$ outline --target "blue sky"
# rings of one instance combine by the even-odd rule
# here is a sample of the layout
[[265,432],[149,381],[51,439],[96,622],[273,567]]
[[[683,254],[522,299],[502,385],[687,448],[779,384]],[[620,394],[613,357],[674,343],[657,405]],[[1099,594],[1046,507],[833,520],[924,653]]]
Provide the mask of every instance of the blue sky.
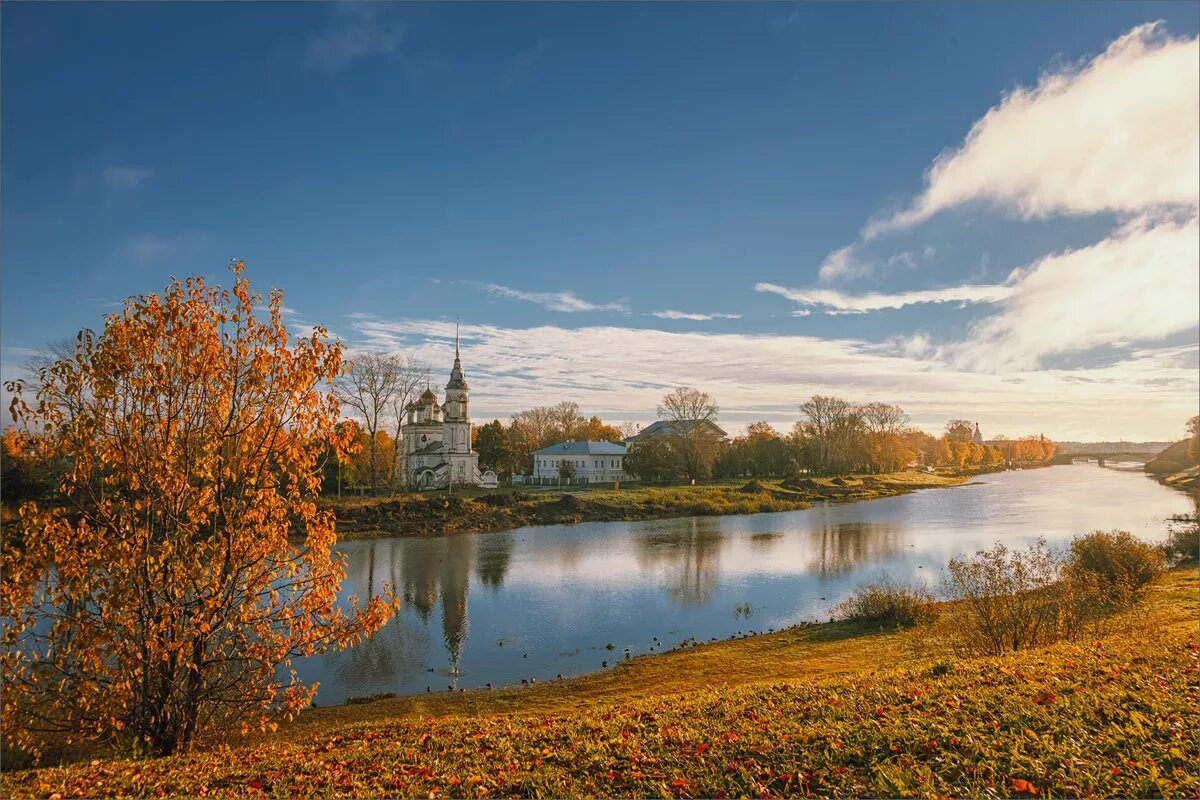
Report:
[[579,4],[5,4],[2,10],[2,373],[12,378],[30,352],[83,326],[97,327],[123,297],[199,271],[221,280],[230,257],[244,258],[255,286],[283,288],[297,328],[321,322],[352,346],[416,351],[441,373],[455,314],[460,315],[477,419],[568,398],[612,420],[649,421],[656,398],[672,385],[693,384],[714,392],[732,430],[760,417],[789,428],[799,402],[816,392],[901,403],[930,431],[952,416],[977,417],[990,433],[1044,432],[1059,438],[1176,438],[1197,406],[1196,215],[1196,78],[1198,7],[1190,3],[999,5]]

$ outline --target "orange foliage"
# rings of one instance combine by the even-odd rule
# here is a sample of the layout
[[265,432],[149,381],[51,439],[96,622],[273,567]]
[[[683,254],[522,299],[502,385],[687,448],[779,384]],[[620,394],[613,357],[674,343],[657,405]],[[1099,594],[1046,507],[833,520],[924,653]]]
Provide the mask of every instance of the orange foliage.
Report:
[[338,425],[338,402],[326,387],[342,370],[342,347],[319,328],[290,346],[278,290],[268,297],[269,319],[254,317],[263,300],[251,291],[238,261],[232,291],[209,286],[199,277],[169,284],[163,293],[134,297],[107,319],[103,333],[81,332],[76,353],[42,372],[34,401],[14,382],[13,416],[24,427],[53,435],[68,465],[61,486],[63,504],[47,509],[29,501],[20,508],[21,544],[4,550],[2,596],[3,734],[10,744],[30,750],[116,736],[131,739],[153,755],[184,751],[207,731],[273,727],[275,717],[290,718],[311,701],[315,688],[298,682],[289,659],[348,644],[379,629],[395,610],[394,596],[336,603],[345,564],[330,551],[336,537],[333,513],[316,509],[320,459],[330,449],[343,454],[354,431]]

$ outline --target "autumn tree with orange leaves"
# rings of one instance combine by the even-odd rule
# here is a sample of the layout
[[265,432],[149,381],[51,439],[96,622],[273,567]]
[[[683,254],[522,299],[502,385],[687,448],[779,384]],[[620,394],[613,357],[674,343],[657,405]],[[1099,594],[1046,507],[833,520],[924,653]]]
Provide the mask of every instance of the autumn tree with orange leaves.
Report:
[[200,277],[170,283],[162,293],[129,298],[123,311],[107,318],[103,333],[81,332],[73,354],[43,368],[32,386],[11,383],[13,420],[24,435],[50,436],[68,466],[59,484],[60,504],[25,503],[20,509],[19,535],[2,553],[3,735],[9,744],[34,752],[91,740],[123,739],[156,756],[182,752],[213,730],[271,728],[309,703],[317,688],[299,682],[290,659],[350,644],[380,629],[397,607],[393,596],[338,601],[345,563],[333,554],[334,516],[316,506],[322,457],[350,445],[329,385],[342,371],[342,347],[319,328],[292,343],[282,320],[282,293],[271,292],[265,315],[237,261],[232,290],[210,286]]

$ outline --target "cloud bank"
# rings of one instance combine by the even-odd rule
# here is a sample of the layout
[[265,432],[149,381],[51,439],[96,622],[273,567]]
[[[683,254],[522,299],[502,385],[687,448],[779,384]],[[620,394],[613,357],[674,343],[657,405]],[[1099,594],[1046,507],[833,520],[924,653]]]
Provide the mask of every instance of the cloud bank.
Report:
[[[675,385],[695,385],[712,393],[722,406],[722,418],[734,430],[755,419],[766,419],[787,428],[798,416],[797,405],[816,393],[832,393],[860,400],[898,402],[925,428],[936,431],[950,417],[980,418],[991,433],[1017,434],[1038,431],[1061,438],[1104,437],[1119,429],[1128,438],[1157,439],[1171,434],[1192,411],[1198,386],[1196,346],[1132,352],[1122,363],[1086,370],[1011,371],[1005,374],[979,373],[888,351],[879,345],[855,340],[828,340],[810,336],[683,332],[616,326],[592,326],[573,329],[552,325],[522,328],[466,324],[462,329],[464,364],[473,388],[473,413],[477,420],[503,418],[520,409],[570,399],[607,419],[649,421],[662,394]],[[435,382],[448,372],[453,356],[454,322],[442,320],[406,319],[394,320],[359,315],[349,319],[353,345],[372,349],[411,352],[432,364]]]

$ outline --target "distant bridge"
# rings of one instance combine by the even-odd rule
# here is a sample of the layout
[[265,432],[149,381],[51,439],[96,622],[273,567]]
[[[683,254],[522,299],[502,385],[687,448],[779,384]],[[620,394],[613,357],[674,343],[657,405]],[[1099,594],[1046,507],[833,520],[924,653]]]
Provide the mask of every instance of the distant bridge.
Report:
[[1074,452],[1070,453],[1059,453],[1054,456],[1051,463],[1058,464],[1070,464],[1076,461],[1096,461],[1100,467],[1105,467],[1107,461],[1126,462],[1139,462],[1144,463],[1154,458],[1155,454],[1148,453],[1102,452],[1091,453],[1083,452]]

